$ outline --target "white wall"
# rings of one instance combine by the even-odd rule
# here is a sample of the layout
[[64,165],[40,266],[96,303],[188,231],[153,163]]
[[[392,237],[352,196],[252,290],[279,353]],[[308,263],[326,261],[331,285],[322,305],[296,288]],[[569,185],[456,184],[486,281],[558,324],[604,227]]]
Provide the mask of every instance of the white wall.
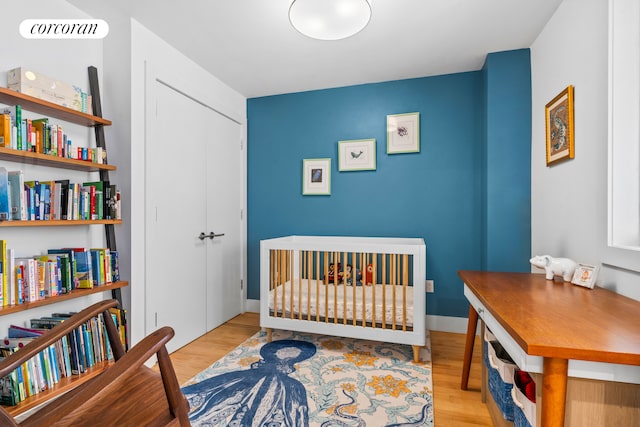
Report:
[[101,85],[100,89],[102,100],[103,115],[113,121],[113,126],[105,128],[105,135],[108,151],[108,162],[117,166],[117,170],[110,173],[110,180],[117,185],[122,194],[122,212],[123,224],[115,227],[116,243],[120,258],[120,272],[123,279],[129,281],[129,287],[121,289],[123,305],[129,314],[127,318],[131,318],[131,290],[135,283],[131,279],[131,208],[132,204],[131,179],[131,69],[131,29],[130,18],[102,0],[69,0],[69,2],[77,5],[94,18],[105,20],[109,26],[109,33],[103,41],[103,69],[99,70]]
[[[608,23],[608,0],[564,0],[531,47],[532,79],[532,254],[547,254],[569,257],[579,262],[600,265],[607,257],[607,201]],[[544,109],[546,104],[571,83],[575,88],[575,158],[551,167],[545,167],[545,128]],[[597,284],[640,301],[640,283],[639,274],[602,264]]]
[[[80,86],[88,92],[89,88],[87,67],[92,66],[97,67],[101,79],[103,62],[103,40],[36,40],[23,38],[19,33],[19,25],[24,19],[43,18],[86,18],[90,17],[75,7],[62,0],[26,0],[19,2],[13,2],[11,7],[4,5],[0,30],[0,39],[2,43],[0,58],[0,86],[7,87],[6,71],[19,66],[28,67],[47,76]],[[105,245],[104,226],[97,225],[74,227],[2,227],[0,234],[0,238],[8,240],[8,247],[16,249],[16,256],[29,256],[40,254],[49,248],[77,246],[98,247]],[[96,301],[110,296],[110,292],[106,292],[42,307],[25,312],[0,316],[0,337],[5,337],[8,324],[24,325],[31,318],[50,315],[54,311],[76,311]],[[98,179],[98,173],[89,173],[53,168],[27,165],[0,160],[0,165],[10,170],[24,170],[26,180],[67,179],[77,182]],[[66,133],[80,145],[95,147],[95,139],[93,129],[74,125],[51,118],[52,122],[62,125]],[[31,118],[41,117],[44,115],[26,112]],[[112,118],[105,114],[106,119]]]

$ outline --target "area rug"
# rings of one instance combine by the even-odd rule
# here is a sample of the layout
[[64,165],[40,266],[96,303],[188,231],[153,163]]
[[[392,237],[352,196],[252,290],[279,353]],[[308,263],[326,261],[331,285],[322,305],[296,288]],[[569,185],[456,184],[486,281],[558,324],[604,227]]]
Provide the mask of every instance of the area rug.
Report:
[[221,427],[232,426],[275,426],[368,427],[433,426],[433,410],[431,361],[428,335],[426,348],[422,349],[419,363],[413,363],[413,355],[411,346],[286,331],[273,331],[273,341],[267,344],[265,332],[259,332],[221,359],[183,385],[181,389],[190,402],[190,419],[193,426]]

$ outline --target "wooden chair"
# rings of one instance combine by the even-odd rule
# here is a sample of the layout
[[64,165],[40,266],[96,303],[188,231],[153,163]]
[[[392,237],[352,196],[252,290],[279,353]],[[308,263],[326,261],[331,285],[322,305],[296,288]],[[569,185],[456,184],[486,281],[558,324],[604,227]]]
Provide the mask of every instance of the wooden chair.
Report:
[[[190,426],[188,417],[189,405],[181,391],[165,345],[175,335],[171,327],[160,328],[146,337],[126,353],[121,343],[118,331],[108,309],[118,305],[116,300],[100,301],[74,315],[0,362],[0,378],[10,374],[13,370],[99,313],[103,313],[108,337],[115,359],[103,372],[34,410],[28,417],[19,422],[6,411],[4,407],[0,407],[0,426],[184,426]],[[145,366],[145,362],[154,355],[158,357],[159,373]]]

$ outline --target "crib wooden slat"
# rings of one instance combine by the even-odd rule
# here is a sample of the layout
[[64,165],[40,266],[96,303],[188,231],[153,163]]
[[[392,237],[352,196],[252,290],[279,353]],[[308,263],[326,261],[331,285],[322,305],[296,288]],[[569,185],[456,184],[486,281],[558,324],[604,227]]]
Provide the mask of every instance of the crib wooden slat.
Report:
[[377,269],[377,254],[371,254],[369,261],[367,264],[372,263],[372,303],[373,307],[372,318],[372,327],[375,328],[377,324],[376,319],[377,306],[376,293]]
[[293,266],[294,263],[292,258],[293,256],[293,250],[289,250],[287,253],[287,264],[290,269],[290,275],[291,279],[289,308],[290,314],[289,316],[292,320],[294,317],[294,280],[295,274]]
[[343,286],[343,324],[346,325],[347,323],[347,290],[346,281],[347,279],[345,273],[344,275],[344,271],[346,271],[347,261],[347,253],[343,252],[342,256],[343,260],[342,269],[343,267],[343,278],[342,282]]
[[340,255],[337,251],[334,256],[333,269],[333,323],[338,323],[338,269],[339,271],[338,264],[340,261]]
[[365,274],[365,254],[360,252],[359,260],[360,270],[362,277],[362,326],[366,326],[366,319],[367,321],[366,314],[366,287],[364,283],[365,279],[364,272]]
[[409,257],[406,253],[403,256],[403,263],[402,267],[403,273],[403,284],[402,293],[403,291],[402,300],[402,330],[405,331],[407,330],[407,294],[409,279],[409,271],[408,273],[409,265],[408,261]]
[[383,283],[382,292],[382,328],[385,329],[386,327],[386,289],[388,281],[386,272],[387,270],[386,266],[387,262],[387,254],[382,254],[382,285]]
[[320,322],[320,306],[319,308],[320,302],[320,277],[322,277],[320,273],[320,251],[316,251],[316,322]]
[[398,254],[391,254],[391,264],[392,262],[391,270],[391,274],[393,278],[392,289],[392,310],[391,329],[396,330],[396,314],[397,310],[396,303],[396,288],[398,283],[396,279],[397,271],[397,258]]
[[324,260],[325,268],[324,266],[325,274],[325,309],[324,314],[325,322],[326,324],[329,320],[328,315],[328,307],[329,303],[328,301],[328,297],[329,291],[328,293],[329,285],[328,281],[329,263],[328,253],[326,250],[324,253]]
[[[313,251],[308,251],[307,254],[307,312],[307,320],[311,320],[311,307],[310,303],[311,289],[311,281],[313,274]],[[299,294],[300,300],[302,300],[302,294]]]
[[270,250],[270,270],[269,279],[270,287],[269,285],[270,292],[273,292],[273,299],[274,303],[273,310],[273,315],[275,316],[277,312],[278,306],[278,302],[277,297],[278,293],[277,291],[277,287],[275,286],[276,280],[275,280],[278,268],[276,250]]

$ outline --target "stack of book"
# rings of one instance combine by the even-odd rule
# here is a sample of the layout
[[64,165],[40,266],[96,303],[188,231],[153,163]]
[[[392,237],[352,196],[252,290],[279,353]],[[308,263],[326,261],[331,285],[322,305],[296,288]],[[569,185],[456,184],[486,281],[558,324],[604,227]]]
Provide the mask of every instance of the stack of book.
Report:
[[64,131],[60,124],[50,123],[48,118],[23,118],[21,105],[16,105],[14,109],[6,108],[0,113],[0,147],[9,148],[14,150],[31,152],[69,159],[82,160],[98,164],[107,164],[107,157],[105,149],[101,147],[85,147],[74,144]]
[[0,167],[0,220],[88,220],[121,219],[120,204],[121,195],[116,185],[106,181],[97,181],[78,183],[73,183],[68,180],[25,180],[23,171],[7,171],[5,167]]
[[[61,378],[82,374],[96,365],[113,360],[113,353],[107,336],[106,327],[101,313],[100,315],[88,321],[60,340],[26,362],[20,367],[4,378],[0,379],[0,404],[7,405],[15,405],[29,397],[51,388],[59,382]],[[0,341],[0,357],[4,357],[19,350],[54,326],[68,319],[74,313],[53,313],[51,317],[46,317],[30,320],[30,327],[11,326],[5,339]],[[118,328],[125,328],[120,321],[121,315],[120,310],[112,309],[111,315]]]
[[48,249],[46,254],[26,257],[15,256],[15,250],[7,247],[7,240],[0,240],[0,306],[17,305],[69,293],[76,289],[87,289],[120,281],[118,253],[107,248],[70,248]]

